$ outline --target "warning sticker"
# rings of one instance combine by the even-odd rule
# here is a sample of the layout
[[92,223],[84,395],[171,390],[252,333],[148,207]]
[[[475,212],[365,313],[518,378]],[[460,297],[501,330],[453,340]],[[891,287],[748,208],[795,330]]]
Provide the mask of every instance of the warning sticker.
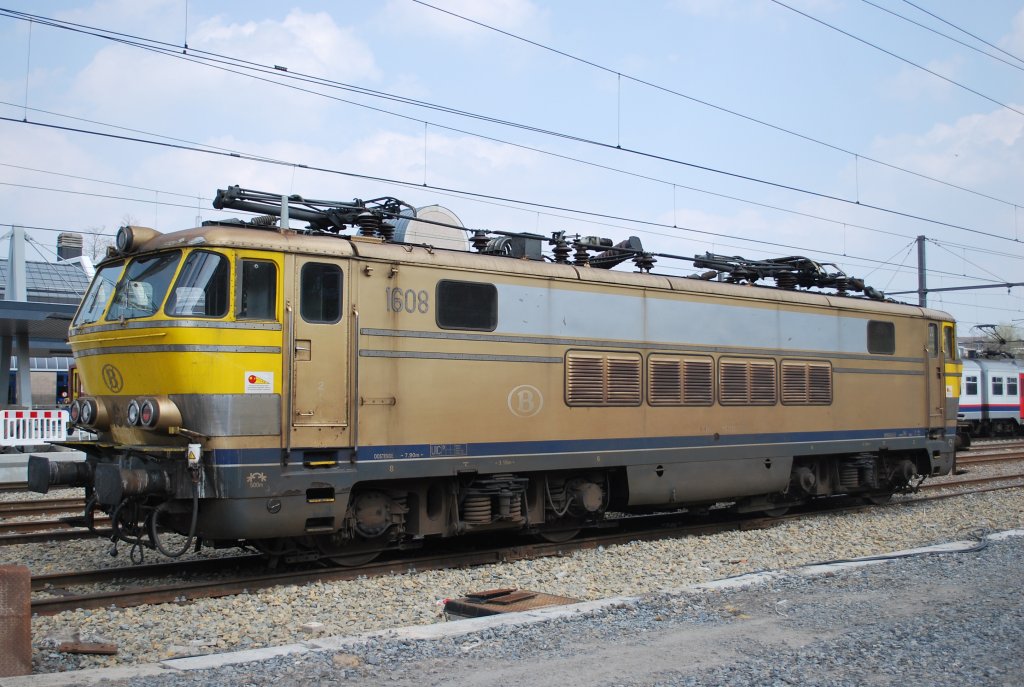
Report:
[[252,394],[273,393],[274,389],[274,373],[271,371],[247,371],[245,374],[245,394]]

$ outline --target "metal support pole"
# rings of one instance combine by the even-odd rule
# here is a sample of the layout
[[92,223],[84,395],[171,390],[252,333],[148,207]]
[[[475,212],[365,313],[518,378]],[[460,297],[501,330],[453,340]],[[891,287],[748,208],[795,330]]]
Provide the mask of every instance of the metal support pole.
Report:
[[917,245],[918,267],[918,292],[919,305],[922,307],[927,307],[926,263],[925,245],[926,237],[920,234],[916,239]]
[[0,396],[0,407],[5,407],[9,405],[10,401],[9,392],[11,365],[11,361],[13,350],[13,338],[8,335],[0,337],[0,380],[2,380]]

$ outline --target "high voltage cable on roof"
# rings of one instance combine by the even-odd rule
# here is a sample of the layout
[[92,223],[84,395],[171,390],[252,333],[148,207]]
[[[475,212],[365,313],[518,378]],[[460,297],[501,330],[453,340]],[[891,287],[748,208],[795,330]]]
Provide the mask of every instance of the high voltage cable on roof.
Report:
[[[260,65],[255,70],[273,75],[276,79],[266,79],[210,64],[203,59],[192,59],[178,52],[180,46],[173,46],[174,50],[164,47],[172,44],[135,37],[135,41],[146,41],[152,45],[146,45],[120,38],[112,38],[108,35],[127,36],[131,35],[88,27],[89,31],[81,29],[79,25],[0,8],[0,14],[27,21],[31,20],[57,28],[79,32],[149,50],[179,59],[183,59],[262,81],[399,117],[489,140],[501,140],[448,126],[431,122],[280,82],[277,78],[290,78],[378,97],[467,117],[611,150],[615,150],[646,158],[660,161],[860,207],[999,239],[1019,243],[1019,239],[1005,237],[994,233],[849,199],[690,162],[559,132],[468,112],[340,83]],[[219,55],[237,66],[251,65],[255,63]],[[566,157],[527,146],[501,141],[508,144],[559,157]],[[192,54],[218,55],[210,52],[189,49]],[[1014,203],[986,195],[993,200],[1017,207]],[[864,159],[897,169],[892,165],[869,158]],[[667,185],[671,182],[657,180]],[[984,196],[968,189],[961,189]],[[569,158],[587,164],[593,164]]]
[[771,123],[652,82],[616,70],[567,52],[437,6],[428,3],[423,0],[410,0],[417,4],[539,48],[648,87],[745,120],[804,140],[824,147],[933,182],[1011,206],[1019,206],[1016,202],[1010,201],[940,179],[859,153],[776,124]]
[[779,0],[770,0],[776,4],[835,31],[875,49],[916,68],[932,75],[1008,110],[1024,116],[1024,112],[957,81],[925,67],[871,42],[859,37],[789,5]]

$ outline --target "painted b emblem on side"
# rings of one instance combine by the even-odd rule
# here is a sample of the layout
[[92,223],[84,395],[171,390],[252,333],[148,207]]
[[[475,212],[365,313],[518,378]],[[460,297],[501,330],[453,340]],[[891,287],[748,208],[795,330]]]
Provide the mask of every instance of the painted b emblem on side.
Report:
[[106,364],[101,370],[101,374],[104,384],[111,392],[116,393],[120,392],[124,385],[122,374],[116,367],[110,364]]
[[539,413],[543,406],[543,397],[540,391],[536,387],[529,385],[520,385],[511,390],[508,396],[508,408],[515,415],[521,417],[531,417]]

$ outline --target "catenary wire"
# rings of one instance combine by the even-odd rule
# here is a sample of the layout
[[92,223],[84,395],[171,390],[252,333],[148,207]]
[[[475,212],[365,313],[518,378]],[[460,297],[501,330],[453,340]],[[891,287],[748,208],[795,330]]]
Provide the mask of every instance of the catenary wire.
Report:
[[922,12],[953,28],[1010,57],[1024,63],[1024,58],[1019,57],[967,30],[947,20],[919,5],[909,0],[902,0],[908,4]]
[[912,61],[867,40],[859,37],[836,26],[778,0],[769,0],[780,6],[866,45],[884,53],[892,57],[984,99],[1003,108],[1023,116],[1024,112],[1006,103],[1002,102],[979,91],[917,63]]
[[876,3],[871,0],[862,0],[864,3],[898,18],[958,44],[969,49],[1021,71],[1024,71],[1024,66],[1009,61],[947,34],[937,30],[924,24]]
[[1017,206],[1016,202],[1010,201],[922,173],[871,157],[796,131],[710,102],[644,79],[636,77],[553,47],[434,5],[421,0],[410,0],[412,2],[478,26],[600,70],[651,88],[780,132],[852,156],[933,182],[1008,205]]
[[[646,158],[778,188],[894,215],[987,236],[1020,244],[1020,239],[1006,237],[995,233],[896,210],[859,201],[814,191],[800,187],[733,172],[636,149],[628,148],[571,134],[536,127],[420,102],[387,94],[376,96],[377,92],[366,89],[344,85],[344,89],[394,100],[486,121],[602,148],[620,151]],[[199,63],[233,73],[277,85],[286,87],[410,120],[433,125],[437,127],[487,139],[490,137],[405,115],[283,83],[273,79],[266,79],[204,62]],[[0,8],[0,14],[26,20],[21,15],[32,17],[36,21],[58,28],[85,33],[109,40],[114,40],[176,58],[189,60],[189,56],[178,53],[178,46],[173,50],[142,45],[134,42],[71,28],[58,21]],[[261,66],[259,70],[279,76],[293,78],[297,74]],[[323,85],[326,80],[317,77],[314,81]],[[1009,205],[1015,204],[993,198]],[[671,183],[659,179],[663,183]]]

